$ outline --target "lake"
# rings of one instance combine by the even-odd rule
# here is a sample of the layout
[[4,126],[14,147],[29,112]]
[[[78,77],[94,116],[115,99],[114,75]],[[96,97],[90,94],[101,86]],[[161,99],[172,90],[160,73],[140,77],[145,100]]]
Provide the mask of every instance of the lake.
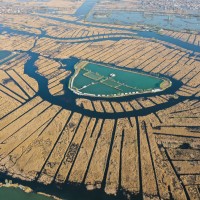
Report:
[[153,14],[141,12],[119,11],[107,11],[106,15],[100,16],[102,15],[97,16],[99,11],[91,11],[87,17],[86,16],[86,21],[90,22],[103,23],[113,24],[130,25],[135,25],[140,24],[159,27],[160,28],[171,29],[176,30],[178,31],[187,29],[188,30],[200,30],[200,17],[192,16],[175,15],[171,14],[170,15],[166,14],[157,14],[155,13]]

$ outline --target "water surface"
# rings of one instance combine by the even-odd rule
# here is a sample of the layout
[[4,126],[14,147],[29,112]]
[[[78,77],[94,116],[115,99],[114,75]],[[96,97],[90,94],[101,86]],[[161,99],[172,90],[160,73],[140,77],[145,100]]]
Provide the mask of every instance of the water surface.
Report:
[[3,200],[53,200],[53,198],[44,196],[39,194],[33,193],[27,193],[22,190],[18,188],[13,188],[1,187],[0,190],[0,199]]
[[75,16],[81,18],[79,19],[83,19],[90,11],[95,5],[98,1],[99,0],[86,0],[77,11],[76,10]]
[[93,11],[87,16],[86,21],[100,23],[118,24],[125,25],[134,25],[138,24],[142,25],[142,24],[161,28],[177,30],[177,31],[184,30],[193,30],[200,31],[200,15],[199,17],[195,16],[185,16],[179,15],[155,14],[157,13],[151,14],[147,14],[143,12],[137,12],[117,11],[107,11],[107,14],[102,16],[100,15],[96,15],[100,11]]

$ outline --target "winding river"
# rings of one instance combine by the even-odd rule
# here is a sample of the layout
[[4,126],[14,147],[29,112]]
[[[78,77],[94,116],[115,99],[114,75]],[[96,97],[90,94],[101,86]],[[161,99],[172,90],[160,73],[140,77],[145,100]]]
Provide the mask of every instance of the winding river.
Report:
[[[154,112],[167,108],[176,104],[186,99],[190,99],[187,97],[180,97],[177,99],[170,99],[168,102],[141,110],[137,110],[133,112],[111,113],[100,113],[93,111],[86,110],[76,105],[76,99],[81,97],[72,92],[68,87],[68,83],[70,78],[74,72],[74,66],[80,59],[73,57],[66,59],[55,59],[55,61],[61,62],[64,66],[67,65],[67,69],[63,68],[72,72],[62,83],[64,87],[65,95],[55,96],[51,95],[48,89],[48,80],[44,77],[37,73],[37,67],[35,66],[35,62],[38,58],[40,54],[30,51],[24,52],[19,50],[19,53],[27,53],[30,57],[30,58],[25,65],[24,72],[29,76],[36,80],[39,86],[39,89],[36,95],[38,95],[45,100],[53,104],[61,106],[71,111],[80,113],[86,116],[105,119],[113,119],[125,117],[130,117],[147,115]],[[45,192],[49,194],[54,194],[66,199],[71,200],[103,200],[122,199],[121,196],[124,196],[119,192],[118,197],[111,197],[106,195],[102,190],[98,190],[90,192],[87,191],[83,185],[75,186],[77,185],[64,185],[61,191],[57,188],[58,186],[52,183],[51,185],[44,187],[43,185],[36,182],[31,182],[22,181],[18,179],[12,179],[15,181],[23,185],[29,186],[36,191],[41,191]],[[170,44],[176,45],[178,47],[183,48],[192,52],[188,55],[192,57],[196,53],[200,53],[200,48],[196,45],[187,43],[177,39],[154,32],[148,31],[139,31],[131,30],[134,36],[151,39],[155,39],[159,41],[165,42],[169,43],[169,48],[173,48]],[[0,189],[0,200],[2,195],[11,199],[15,196],[17,200],[17,198],[21,200],[25,199],[42,200],[50,199],[50,198],[34,196],[34,194],[28,194],[32,195],[28,197],[20,191],[10,188],[8,189]],[[47,35],[45,31],[42,31],[41,35],[38,35],[24,31],[20,31],[14,30],[8,27],[4,27],[0,24],[0,33],[5,31],[11,34],[15,34],[31,36],[40,38],[44,37],[62,40],[59,38],[52,37]],[[149,92],[149,94],[140,94],[133,96],[114,98],[109,99],[101,97],[83,97],[90,100],[95,100],[114,101],[118,102],[131,100],[138,97],[148,97],[156,95]],[[173,86],[166,90],[158,93],[159,95],[164,94],[173,94],[181,87],[182,83],[179,81],[170,78]],[[81,25],[90,26],[92,25],[88,23],[83,23],[76,21],[73,22],[58,18],[52,17],[47,18],[67,23],[71,23]],[[1,178],[2,180],[6,178],[11,179],[13,178],[1,173]],[[115,30],[119,30],[130,31],[129,29],[123,28],[114,28]],[[94,42],[97,41],[103,41],[108,40],[105,38],[97,40],[89,40]],[[120,37],[114,37],[108,39],[118,40],[123,39]],[[104,27],[108,28],[108,26],[100,25],[93,25],[91,26],[99,27]],[[64,41],[71,40],[71,38],[62,39]],[[79,10],[81,16],[83,11]],[[119,66],[112,65],[115,67],[120,68]],[[11,198],[9,196],[11,192],[12,194]],[[21,196],[17,197],[19,192]],[[199,60],[199,57],[195,58]],[[194,99],[193,97],[190,98]]]

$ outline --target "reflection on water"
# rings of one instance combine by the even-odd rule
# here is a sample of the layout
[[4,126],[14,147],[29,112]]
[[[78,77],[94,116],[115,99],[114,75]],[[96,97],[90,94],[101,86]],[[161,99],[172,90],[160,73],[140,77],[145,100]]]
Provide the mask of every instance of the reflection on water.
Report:
[[103,16],[100,12],[98,15],[98,11],[93,11],[87,16],[86,20],[91,22],[104,23],[119,24],[126,25],[141,24],[153,26],[170,29],[179,30],[187,29],[192,30],[200,30],[200,17],[190,16],[170,15],[152,14],[148,14],[141,12],[137,12],[117,11],[109,11],[104,15]]

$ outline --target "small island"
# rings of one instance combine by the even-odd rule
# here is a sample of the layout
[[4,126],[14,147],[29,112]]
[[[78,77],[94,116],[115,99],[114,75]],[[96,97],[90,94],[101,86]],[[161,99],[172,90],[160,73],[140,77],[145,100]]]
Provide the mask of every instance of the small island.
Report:
[[150,74],[140,73],[134,71],[102,64],[95,63],[86,61],[80,61],[75,67],[75,72],[72,76],[69,83],[69,89],[75,93],[79,95],[101,97],[117,97],[128,96],[137,94],[150,93],[160,92],[170,87],[171,85],[171,81],[167,79],[161,78]]

